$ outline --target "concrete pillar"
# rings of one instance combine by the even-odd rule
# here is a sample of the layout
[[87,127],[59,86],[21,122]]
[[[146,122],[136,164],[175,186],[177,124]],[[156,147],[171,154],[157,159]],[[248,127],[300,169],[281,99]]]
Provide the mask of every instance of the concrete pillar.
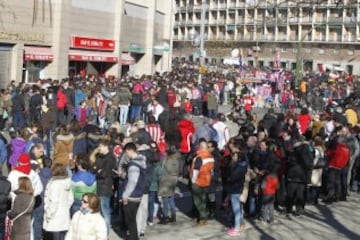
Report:
[[14,45],[12,49],[12,53],[11,64],[10,74],[11,80],[15,80],[17,84],[18,83],[22,81],[23,61],[23,53],[24,45],[23,43],[19,43],[15,45]]
[[54,61],[46,68],[45,72],[47,76],[51,78],[60,80],[68,76],[68,55],[70,44],[70,30],[69,26],[70,24],[71,0],[64,0],[60,1],[53,1],[53,24],[52,28],[53,30],[52,35],[53,41],[52,50],[54,57]]
[[154,72],[154,38],[155,22],[156,6],[156,2],[158,1],[148,1],[147,18],[146,42],[145,49],[146,47],[146,52],[136,65],[135,70],[136,71],[134,71],[136,75],[147,74],[153,74]]
[[121,43],[122,31],[122,22],[124,11],[124,1],[116,1],[116,7],[114,15],[114,35],[113,39],[115,40],[115,48],[114,53],[119,59],[119,63],[115,64],[108,70],[106,75],[112,75],[116,77],[120,77],[121,75],[121,58],[122,48]]

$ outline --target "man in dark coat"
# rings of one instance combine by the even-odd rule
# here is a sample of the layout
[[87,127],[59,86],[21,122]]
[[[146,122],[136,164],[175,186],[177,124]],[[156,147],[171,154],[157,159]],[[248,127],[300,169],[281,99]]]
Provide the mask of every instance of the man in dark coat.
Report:
[[23,95],[21,94],[19,90],[16,90],[15,93],[14,97],[12,99],[12,107],[13,125],[16,130],[17,130],[23,127],[25,123],[25,118],[24,113],[25,107],[25,103]]
[[11,203],[10,198],[11,185],[9,181],[4,176],[0,176],[0,222],[0,239],[4,239],[5,229],[5,221],[7,211],[11,208],[10,207]]
[[109,147],[111,143],[107,140],[100,140],[97,148],[91,153],[90,159],[94,164],[93,172],[96,174],[97,189],[97,193],[100,199],[101,209],[102,214],[104,217],[107,227],[108,233],[111,226],[111,217],[110,200],[113,194],[113,170],[115,169],[115,165],[116,161]]
[[30,122],[33,123],[38,123],[40,122],[41,110],[41,106],[43,103],[42,95],[40,93],[39,88],[34,86],[33,89],[34,94],[31,96],[29,106]]
[[299,137],[294,145],[293,151],[289,155],[287,159],[286,169],[287,195],[287,211],[288,213],[292,212],[293,204],[297,208],[293,215],[299,216],[304,210],[305,200],[306,186],[308,182],[313,161],[313,154],[310,150],[309,143],[305,141]]

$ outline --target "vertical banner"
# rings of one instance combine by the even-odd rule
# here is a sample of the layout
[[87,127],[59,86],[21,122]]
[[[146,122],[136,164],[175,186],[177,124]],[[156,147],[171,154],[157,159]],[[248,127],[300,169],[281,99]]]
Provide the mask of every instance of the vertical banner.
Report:
[[280,50],[278,49],[276,49],[275,59],[274,60],[274,64],[273,68],[278,69],[280,66]]

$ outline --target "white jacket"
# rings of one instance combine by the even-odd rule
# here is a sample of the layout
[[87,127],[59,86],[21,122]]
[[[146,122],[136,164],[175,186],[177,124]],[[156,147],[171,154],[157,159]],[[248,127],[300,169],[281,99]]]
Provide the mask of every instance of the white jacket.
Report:
[[103,218],[100,213],[90,213],[84,214],[80,211],[77,211],[74,215],[70,226],[67,234],[64,240],[107,240],[107,229],[106,224]]
[[53,232],[62,231],[67,231],[70,223],[70,208],[74,200],[73,194],[71,188],[71,179],[67,177],[66,178],[58,177],[52,177],[48,183],[46,187],[44,199],[44,216],[43,229],[47,231]]
[[41,194],[43,190],[43,186],[39,176],[34,170],[31,170],[29,174],[27,175],[24,173],[17,170],[11,170],[8,176],[8,180],[11,184],[11,188],[12,192],[13,192],[18,189],[18,179],[25,176],[29,178],[32,184],[34,191],[34,196],[37,196]]
[[223,149],[229,140],[230,138],[229,130],[227,126],[224,122],[219,121],[213,124],[213,128],[217,131],[218,137],[218,147],[220,150],[224,150]]

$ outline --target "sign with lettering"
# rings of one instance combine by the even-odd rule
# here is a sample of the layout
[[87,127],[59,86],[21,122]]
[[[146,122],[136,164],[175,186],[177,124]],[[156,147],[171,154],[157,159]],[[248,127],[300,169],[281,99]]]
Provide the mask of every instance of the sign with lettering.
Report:
[[69,60],[72,61],[77,61],[94,62],[107,62],[116,63],[118,62],[118,58],[117,57],[109,56],[94,55],[92,56],[88,55],[74,54],[70,53],[69,56]]
[[83,49],[97,50],[108,51],[114,51],[115,47],[115,42],[114,40],[85,37],[79,36],[72,36],[71,41],[71,46],[72,48]]
[[20,41],[28,41],[39,42],[43,42],[45,41],[45,37],[44,34],[30,33],[26,33],[8,32],[0,31],[0,38],[1,40]]

